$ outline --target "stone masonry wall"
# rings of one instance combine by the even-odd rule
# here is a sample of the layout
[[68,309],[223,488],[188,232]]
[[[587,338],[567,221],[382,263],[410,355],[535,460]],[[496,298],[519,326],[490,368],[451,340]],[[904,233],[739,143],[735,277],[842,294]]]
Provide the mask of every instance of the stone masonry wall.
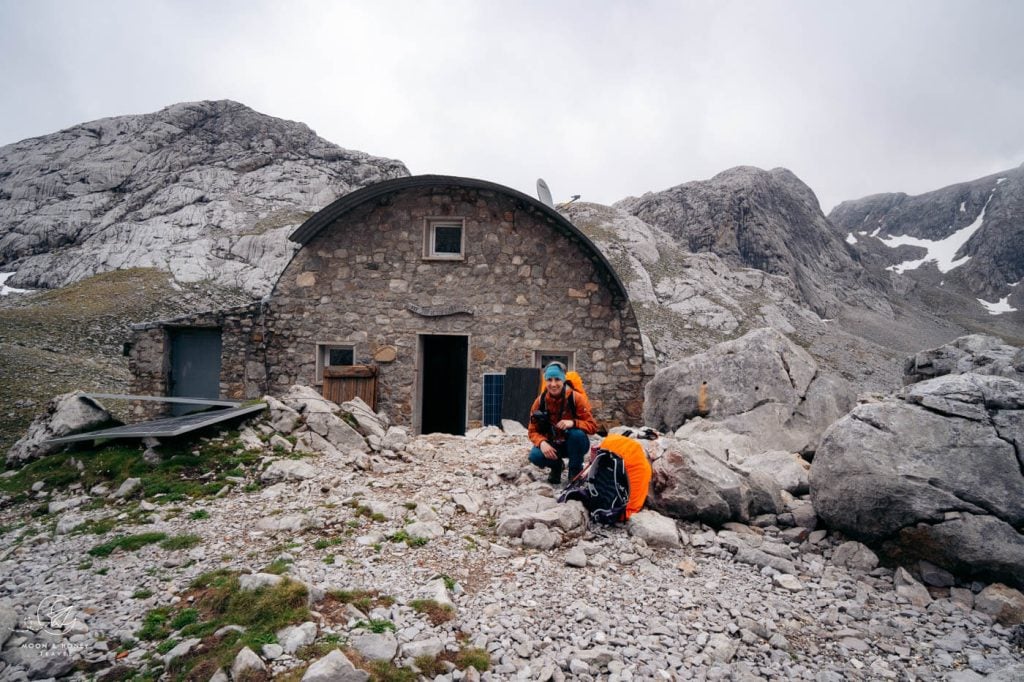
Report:
[[[166,395],[170,365],[170,333],[176,328],[219,328],[221,332],[221,365],[220,398],[231,400],[242,400],[260,397],[264,394],[266,383],[263,319],[260,303],[248,306],[218,311],[205,312],[169,320],[147,323],[133,326],[129,362],[133,394],[162,396]],[[168,403],[146,402],[134,403],[133,412],[142,417],[151,418],[168,413]]]
[[[469,336],[469,424],[478,424],[481,418],[482,374],[516,366],[533,366],[535,350],[572,350],[599,419],[639,422],[644,384],[654,367],[645,365],[641,335],[629,303],[616,298],[586,248],[558,228],[548,216],[512,196],[481,189],[447,186],[409,189],[358,206],[321,231],[297,253],[280,278],[266,310],[268,391],[275,394],[296,383],[315,385],[316,343],[354,344],[356,364],[372,364],[375,351],[386,345],[398,349],[396,361],[380,365],[379,406],[398,424],[413,425],[418,334],[459,334]],[[424,220],[428,217],[465,218],[465,259],[458,262],[423,259]],[[410,309],[410,305],[426,308],[450,305],[465,306],[473,312],[429,317]]]

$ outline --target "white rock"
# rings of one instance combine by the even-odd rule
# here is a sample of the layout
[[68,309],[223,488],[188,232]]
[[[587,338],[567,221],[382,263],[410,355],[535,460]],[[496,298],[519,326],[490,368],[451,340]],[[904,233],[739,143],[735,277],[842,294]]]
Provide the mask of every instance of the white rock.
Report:
[[382,660],[389,661],[395,657],[398,649],[398,640],[391,632],[377,633],[368,632],[353,635],[348,643],[365,658],[371,660]]
[[306,622],[300,625],[287,627],[277,632],[276,635],[279,643],[285,653],[294,654],[299,648],[313,643],[317,634],[317,625],[312,622]]
[[197,638],[191,638],[181,642],[174,647],[163,656],[163,660],[166,665],[168,665],[174,660],[189,653],[191,649],[201,642],[201,640]]
[[267,469],[262,472],[261,476],[261,480],[265,482],[271,482],[295,480],[307,480],[315,477],[317,473],[317,469],[311,464],[302,460],[280,459],[271,462]]
[[280,584],[284,579],[281,575],[262,573],[255,574],[242,574],[238,576],[239,586],[242,591],[251,591],[266,587],[271,587]]
[[235,680],[242,679],[245,674],[251,672],[266,672],[266,667],[260,657],[248,647],[244,647],[239,651],[234,660],[231,667],[231,678]]
[[302,676],[302,682],[364,682],[369,679],[369,673],[356,669],[340,650],[335,649],[313,663]]
[[631,516],[627,522],[627,528],[630,534],[645,541],[648,545],[675,548],[681,547],[678,529],[675,520],[664,516],[652,510],[643,510]]
[[133,495],[142,488],[142,483],[140,478],[128,478],[123,482],[115,492],[109,496],[115,499],[120,499],[127,498]]
[[425,639],[406,643],[402,645],[402,655],[411,658],[427,655],[431,656],[435,656],[443,651],[444,645],[440,639],[435,637]]

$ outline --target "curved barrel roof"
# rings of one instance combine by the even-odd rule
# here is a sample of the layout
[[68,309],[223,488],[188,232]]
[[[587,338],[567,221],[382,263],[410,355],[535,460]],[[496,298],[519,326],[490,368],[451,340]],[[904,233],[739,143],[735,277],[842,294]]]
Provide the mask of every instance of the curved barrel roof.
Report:
[[454,186],[485,190],[504,194],[537,211],[551,220],[556,229],[573,241],[580,244],[583,250],[594,263],[598,271],[604,274],[614,297],[628,298],[625,287],[610,263],[589,238],[567,219],[551,207],[530,196],[508,187],[479,179],[439,175],[420,175],[389,180],[371,185],[342,196],[309,218],[290,235],[291,240],[305,246],[323,229],[356,207],[391,193],[423,187]]

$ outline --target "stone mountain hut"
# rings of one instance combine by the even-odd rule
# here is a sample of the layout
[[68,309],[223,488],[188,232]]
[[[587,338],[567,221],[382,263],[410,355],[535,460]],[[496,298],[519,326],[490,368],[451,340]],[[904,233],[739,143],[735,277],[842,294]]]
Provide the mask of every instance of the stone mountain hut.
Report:
[[337,403],[357,395],[416,433],[464,433],[468,427],[498,423],[510,414],[513,384],[519,383],[519,417],[540,388],[539,367],[556,358],[582,374],[597,417],[611,423],[640,421],[644,385],[655,369],[621,280],[591,241],[556,210],[514,189],[476,179],[427,175],[390,180],[349,193],[312,216],[289,237],[300,245],[267,298],[251,306],[135,325],[128,353],[135,394],[242,399],[282,393],[295,383],[314,387]]

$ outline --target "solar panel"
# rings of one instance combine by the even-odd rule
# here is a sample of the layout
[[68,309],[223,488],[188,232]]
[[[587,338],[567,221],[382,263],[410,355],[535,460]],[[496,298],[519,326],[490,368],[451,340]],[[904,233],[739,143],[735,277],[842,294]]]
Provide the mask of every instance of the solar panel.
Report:
[[105,439],[158,437],[171,437],[179,435],[237,417],[261,411],[267,408],[266,403],[257,403],[252,405],[223,410],[217,410],[168,418],[71,435],[46,441],[52,444]]
[[497,425],[500,426],[501,420],[504,379],[504,374],[490,373],[486,373],[482,376],[484,381],[483,388],[483,426]]

